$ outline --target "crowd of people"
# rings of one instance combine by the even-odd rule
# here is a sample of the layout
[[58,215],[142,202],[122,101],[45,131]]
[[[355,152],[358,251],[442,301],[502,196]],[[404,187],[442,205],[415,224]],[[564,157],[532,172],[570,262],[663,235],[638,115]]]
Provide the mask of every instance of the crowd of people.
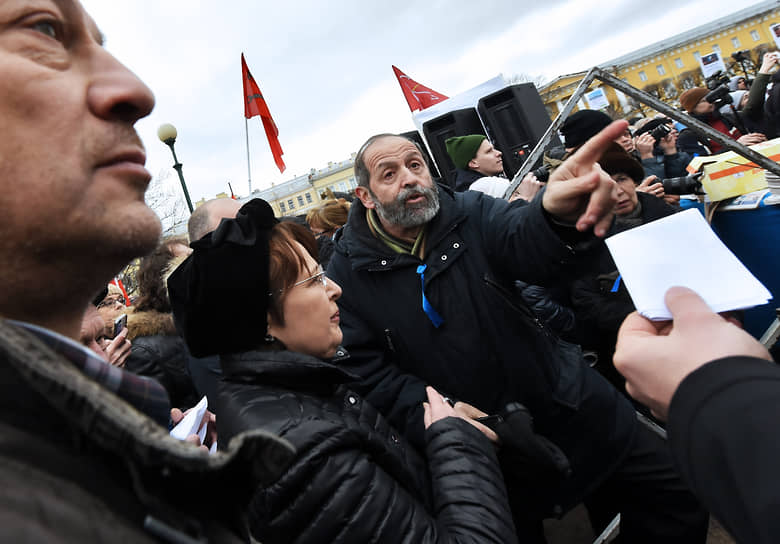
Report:
[[[303,218],[276,218],[268,202],[219,199],[202,204],[190,217],[187,237],[160,238],[160,222],[143,200],[149,180],[142,143],[132,127],[155,106],[151,91],[104,49],[98,27],[77,1],[0,1],[0,116],[7,135],[0,144],[0,178],[5,182],[0,293],[0,445],[0,536],[8,542],[546,542],[542,522],[584,503],[597,534],[620,512],[620,542],[705,543],[710,511],[742,542],[774,542],[780,533],[771,508],[776,502],[772,472],[779,444],[772,437],[779,376],[768,352],[732,319],[713,314],[693,291],[676,288],[666,294],[674,320],[655,324],[637,315],[602,238],[677,212],[678,195],[667,194],[660,179],[677,176],[689,158],[676,125],[664,117],[630,124],[587,109],[570,116],[562,128],[564,147],[547,155],[548,181],[528,176],[510,196],[499,150],[483,135],[460,135],[446,141],[460,180],[454,189],[435,183],[418,144],[392,133],[369,137],[355,155],[355,199],[331,198]],[[770,117],[756,118],[755,88],[764,94],[777,58],[767,56],[740,109],[768,134]],[[209,407],[188,439],[179,442],[168,433],[204,395]],[[694,88],[681,96],[682,107],[717,127],[730,127],[716,112],[700,105],[705,96]],[[141,258],[133,297],[106,282],[136,256]],[[638,422],[636,408],[668,421],[669,443]],[[740,142],[760,141],[763,135],[728,133]],[[705,152],[716,152],[714,143],[696,138]]]

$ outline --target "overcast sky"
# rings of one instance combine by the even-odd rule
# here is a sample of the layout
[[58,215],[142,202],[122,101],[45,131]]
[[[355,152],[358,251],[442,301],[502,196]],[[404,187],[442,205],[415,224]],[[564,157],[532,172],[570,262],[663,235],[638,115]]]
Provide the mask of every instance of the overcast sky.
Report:
[[353,0],[272,2],[268,1],[138,0],[131,2],[81,0],[108,39],[105,46],[153,89],[157,102],[154,112],[136,125],[147,149],[147,167],[155,177],[170,169],[173,157],[156,136],[157,126],[168,121],[176,126],[179,133],[176,148],[193,201],[227,190],[228,180],[238,195],[247,195],[247,168],[240,61],[242,51],[277,124],[287,170],[281,175],[274,163],[258,116],[249,120],[249,138],[253,188],[265,188],[350,156],[368,136],[381,132],[403,132],[415,129],[411,115],[391,68],[394,63],[412,79],[448,96],[455,95],[502,73],[507,78],[519,73],[546,78],[583,70],[752,4],[721,0],[657,0],[653,2],[614,0],[609,9],[594,2],[549,0],[544,2],[501,0],[479,2],[456,0],[373,2]]

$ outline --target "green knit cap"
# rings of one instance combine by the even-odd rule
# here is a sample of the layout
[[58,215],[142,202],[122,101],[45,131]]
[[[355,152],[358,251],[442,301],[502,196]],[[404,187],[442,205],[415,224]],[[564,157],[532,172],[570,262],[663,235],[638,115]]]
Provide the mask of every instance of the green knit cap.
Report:
[[456,167],[466,170],[468,162],[475,157],[476,153],[486,136],[477,134],[448,138],[445,142],[446,149]]

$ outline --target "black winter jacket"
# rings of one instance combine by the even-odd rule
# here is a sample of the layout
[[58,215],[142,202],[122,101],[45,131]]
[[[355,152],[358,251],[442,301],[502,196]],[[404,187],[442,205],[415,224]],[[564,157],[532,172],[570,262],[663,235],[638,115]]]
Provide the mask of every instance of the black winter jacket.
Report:
[[195,405],[199,399],[191,378],[188,366],[190,355],[184,340],[179,336],[174,326],[172,314],[153,311],[132,312],[128,318],[128,339],[132,342],[131,353],[125,364],[125,369],[137,374],[157,379],[165,388],[169,395],[172,406],[184,410]]
[[659,181],[664,179],[684,176],[688,174],[686,168],[692,159],[690,154],[683,152],[678,152],[671,155],[666,155],[662,153],[654,153],[653,158],[642,159],[641,163],[644,169],[645,176],[655,175]]
[[246,531],[237,513],[254,488],[274,480],[281,473],[294,452],[285,440],[255,430],[235,439],[226,450],[213,456],[170,437],[163,427],[78,370],[72,363],[29,334],[0,320],[0,487],[0,542],[91,543],[156,543],[193,541],[225,544],[247,542]]
[[516,542],[505,490],[493,446],[479,431],[461,419],[449,418],[436,422],[425,432],[427,462],[395,432],[372,407],[343,384],[356,378],[314,357],[287,351],[257,351],[221,357],[224,379],[219,388],[218,399],[220,444],[227,444],[233,435],[251,429],[261,429],[289,440],[297,450],[296,458],[276,482],[257,489],[247,511],[251,530],[257,540],[266,543],[408,542],[413,543],[489,542],[504,543]]
[[456,175],[454,187],[454,190],[460,192],[467,191],[474,182],[486,176],[478,172],[468,169],[464,169],[458,168],[456,171]]
[[682,478],[702,502],[740,543],[765,544],[780,542],[780,518],[777,514],[780,501],[778,466],[780,455],[780,367],[765,360],[748,357],[728,357],[710,363],[693,372],[681,382],[671,401],[667,428],[671,449]]
[[[361,393],[416,445],[422,445],[422,407],[425,385],[432,385],[445,395],[470,403],[488,413],[497,413],[509,402],[521,402],[531,411],[537,431],[557,444],[569,457],[574,473],[561,489],[534,490],[530,496],[540,497],[548,491],[564,502],[579,499],[608,475],[628,450],[636,423],[632,407],[601,377],[586,366],[577,350],[563,349],[561,342],[536,320],[513,288],[515,278],[538,286],[563,281],[580,260],[577,252],[558,237],[545,217],[539,197],[525,206],[471,191],[456,194],[439,187],[441,210],[427,226],[425,259],[394,253],[369,232],[362,204],[354,202],[327,274],[346,289],[338,302],[345,345],[352,356],[341,365],[362,378]],[[416,268],[425,265],[425,296],[445,322],[436,328],[421,307],[421,280]]]

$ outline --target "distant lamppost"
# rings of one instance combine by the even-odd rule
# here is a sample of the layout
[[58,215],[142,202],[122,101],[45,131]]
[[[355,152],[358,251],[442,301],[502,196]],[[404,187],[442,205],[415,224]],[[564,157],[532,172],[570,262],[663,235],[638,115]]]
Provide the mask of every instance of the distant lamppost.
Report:
[[177,171],[188,207],[191,213],[193,212],[193,208],[183,175],[182,170],[183,165],[179,162],[175,152],[174,146],[177,135],[177,129],[171,124],[162,124],[158,129],[158,138],[169,147],[173,155],[174,161],[173,168]]

